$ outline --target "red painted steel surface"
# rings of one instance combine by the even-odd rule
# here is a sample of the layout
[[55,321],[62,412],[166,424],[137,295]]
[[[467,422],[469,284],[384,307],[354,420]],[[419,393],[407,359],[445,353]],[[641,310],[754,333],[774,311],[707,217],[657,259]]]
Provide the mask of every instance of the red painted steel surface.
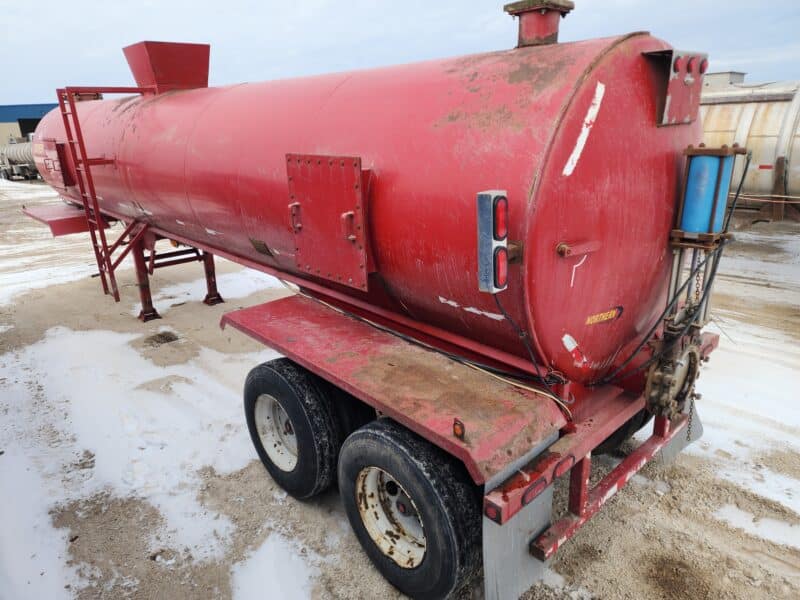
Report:
[[[543,561],[548,559],[590,519],[621,489],[663,448],[679,434],[685,432],[689,417],[682,415],[671,423],[666,417],[656,417],[653,435],[629,455],[607,475],[590,491],[579,515],[572,514],[558,521],[530,543],[530,550],[535,557]],[[585,492],[585,485],[588,481],[588,477],[582,478],[589,473],[581,472],[573,481],[573,486],[577,486],[579,480],[585,484],[580,493]],[[586,463],[581,467],[588,468]]]
[[327,157],[291,154],[286,156],[289,191],[289,217],[295,240],[295,257],[299,268],[302,272],[359,290],[367,290],[368,261],[367,257],[368,247],[362,179],[361,160],[356,157]]
[[[683,148],[700,140],[699,125],[656,127],[657,98],[665,83],[642,53],[669,49],[665,43],[642,33],[623,37],[535,47],[374,70],[218,88],[205,88],[115,100],[77,103],[89,156],[113,158],[116,164],[92,168],[102,210],[117,217],[147,221],[152,228],[249,265],[300,276],[288,208],[287,153],[358,156],[372,173],[366,208],[375,269],[366,294],[316,278],[312,281],[353,297],[363,305],[387,309],[525,359],[525,351],[513,329],[499,317],[492,297],[477,291],[475,194],[486,189],[507,189],[510,207],[510,238],[524,243],[524,261],[511,266],[509,290],[501,295],[506,308],[530,334],[540,361],[579,382],[595,379],[634,346],[663,308],[669,266],[667,240],[672,221]],[[51,113],[40,122],[36,139],[64,140],[59,115]],[[589,255],[561,257],[555,250],[561,242],[597,246]],[[595,318],[621,306],[614,320]]]
[[[560,476],[565,473],[558,468],[569,458],[577,464],[572,470],[571,492],[574,487],[581,495],[586,491],[577,489],[574,483],[582,478],[580,471],[588,468],[588,462],[580,459],[588,455],[610,435],[645,407],[644,397],[636,397],[610,385],[602,387],[576,390],[574,403],[572,407],[573,421],[562,431],[563,435],[556,442],[496,488],[488,492],[484,498],[484,513],[495,521],[501,524],[506,522],[521,510]],[[705,360],[717,347],[719,342],[718,334],[702,333],[700,344],[700,357]],[[574,503],[585,504],[580,498],[574,498],[570,493],[570,506]]]
[[[44,205],[29,207],[23,207],[23,213],[32,218],[44,224],[48,225],[54,237],[89,231],[85,213],[83,209],[63,202],[62,204]],[[108,229],[108,223],[103,220],[103,226]]]
[[384,309],[365,300],[356,298],[333,288],[253,261],[233,254],[225,250],[192,240],[152,226],[148,230],[162,237],[170,237],[179,242],[244,265],[250,268],[258,269],[302,287],[306,292],[311,291],[315,295],[342,305],[350,311],[370,318],[392,329],[433,344],[447,351],[455,352],[466,358],[476,360],[482,359],[494,366],[508,366],[519,371],[535,374],[536,370],[529,360],[517,355],[511,354],[477,341],[468,339],[430,324],[420,322],[388,309]]
[[[225,314],[221,325],[230,325],[259,340],[376,408],[462,460],[477,483],[483,483],[562,428],[566,421],[557,405],[546,397],[508,385],[442,355],[425,349],[351,318],[308,298],[294,296]],[[464,441],[452,435],[454,419],[460,420],[465,428]]]
[[703,75],[700,71],[700,64],[707,59],[707,55],[674,51],[671,57],[670,79],[667,90],[662,125],[673,125],[689,122],[697,119],[703,86]]
[[595,410],[589,418],[575,423],[571,430],[501,485],[486,494],[484,501],[484,512],[490,509],[491,513],[497,515],[493,520],[501,524],[505,523],[521,510],[557,478],[566,472],[558,466],[563,464],[567,468],[590,452],[618,428],[644,408],[644,400],[633,398],[617,389],[609,386],[598,390],[593,399],[592,406]]
[[123,49],[127,61],[138,86],[152,88],[158,93],[179,89],[190,89],[208,86],[210,46],[205,44],[172,43],[145,41],[127,47]]

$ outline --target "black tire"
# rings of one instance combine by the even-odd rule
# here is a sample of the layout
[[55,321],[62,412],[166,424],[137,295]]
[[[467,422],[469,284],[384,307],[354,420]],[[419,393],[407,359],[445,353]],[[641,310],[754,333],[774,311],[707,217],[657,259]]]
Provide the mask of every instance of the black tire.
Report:
[[376,419],[377,417],[375,409],[356,398],[343,390],[332,385],[328,384],[331,390],[333,405],[339,431],[339,449],[344,442],[353,432]]
[[[246,379],[244,390],[244,407],[247,424],[251,439],[262,462],[276,483],[297,499],[306,499],[321,493],[331,486],[335,479],[337,457],[341,436],[332,404],[331,395],[326,383],[311,373],[286,358],[280,358],[260,365],[251,370]],[[291,434],[296,438],[296,463],[291,470],[284,470],[271,459],[264,447],[256,421],[256,407],[260,397],[266,395],[273,397],[283,410],[291,424]]]
[[617,452],[621,446],[650,421],[652,415],[646,410],[642,410],[630,419],[601,443],[593,452],[595,454],[613,454]]
[[[345,441],[339,457],[338,472],[340,494],[351,525],[360,543],[375,566],[390,583],[411,598],[435,599],[452,597],[479,575],[482,563],[480,494],[462,464],[439,449],[391,420],[383,418],[373,422],[356,431]],[[369,534],[360,513],[357,485],[359,474],[368,467],[376,467],[394,479],[408,495],[417,511],[425,536],[425,550],[420,562],[412,568],[401,567],[392,557],[384,553]]]

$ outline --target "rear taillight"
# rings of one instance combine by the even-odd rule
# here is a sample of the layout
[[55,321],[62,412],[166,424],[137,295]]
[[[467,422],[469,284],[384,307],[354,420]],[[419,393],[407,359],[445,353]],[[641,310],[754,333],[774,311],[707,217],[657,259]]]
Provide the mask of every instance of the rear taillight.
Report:
[[495,250],[494,255],[494,284],[496,288],[503,289],[507,286],[508,280],[508,250],[504,247],[500,247]]
[[508,236],[508,204],[507,197],[496,197],[494,201],[494,220],[494,239],[498,241],[504,241]]
[[480,291],[495,294],[506,289],[508,282],[508,270],[509,258],[508,251],[509,219],[509,210],[507,192],[500,190],[483,191],[477,194],[477,236],[478,282]]

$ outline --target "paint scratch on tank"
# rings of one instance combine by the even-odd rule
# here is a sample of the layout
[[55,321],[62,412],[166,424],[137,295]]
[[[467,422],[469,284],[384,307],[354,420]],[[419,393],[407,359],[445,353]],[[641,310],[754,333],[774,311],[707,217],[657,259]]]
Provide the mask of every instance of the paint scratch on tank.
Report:
[[446,304],[453,307],[458,308],[461,306],[456,302],[452,300],[447,299],[439,295],[438,299],[441,303]]
[[574,283],[576,274],[576,270],[581,266],[582,266],[588,257],[588,255],[584,255],[580,261],[573,266],[572,271],[570,286],[571,288],[574,287]]
[[579,135],[574,148],[564,167],[562,174],[567,177],[571,176],[575,169],[581,156],[590,133],[594,125],[602,103],[605,91],[605,85],[598,81],[596,87],[593,99],[588,109]]
[[573,336],[568,333],[565,333],[562,338],[562,343],[565,349],[569,352],[573,359],[575,366],[580,368],[587,364],[588,361],[579,347],[577,342]]
[[438,299],[440,303],[445,304],[454,308],[460,308],[469,313],[486,317],[491,319],[500,321],[504,319],[503,315],[495,313],[484,311],[475,307],[463,307],[457,302],[438,295]]
[[504,316],[500,314],[483,311],[474,307],[464,307],[464,311],[474,314],[478,314],[494,320],[502,321],[504,318]]

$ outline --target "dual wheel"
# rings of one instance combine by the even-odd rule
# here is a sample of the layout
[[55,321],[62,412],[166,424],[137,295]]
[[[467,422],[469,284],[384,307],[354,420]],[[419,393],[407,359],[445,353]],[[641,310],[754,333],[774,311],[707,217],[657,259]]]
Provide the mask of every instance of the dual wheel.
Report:
[[247,377],[244,393],[245,414],[251,438],[260,458],[275,481],[297,499],[307,499],[326,490],[336,481],[352,529],[373,564],[390,583],[412,598],[448,598],[474,579],[481,566],[481,528],[480,495],[462,465],[439,449],[388,418],[376,419],[375,411],[285,358],[258,365]]

